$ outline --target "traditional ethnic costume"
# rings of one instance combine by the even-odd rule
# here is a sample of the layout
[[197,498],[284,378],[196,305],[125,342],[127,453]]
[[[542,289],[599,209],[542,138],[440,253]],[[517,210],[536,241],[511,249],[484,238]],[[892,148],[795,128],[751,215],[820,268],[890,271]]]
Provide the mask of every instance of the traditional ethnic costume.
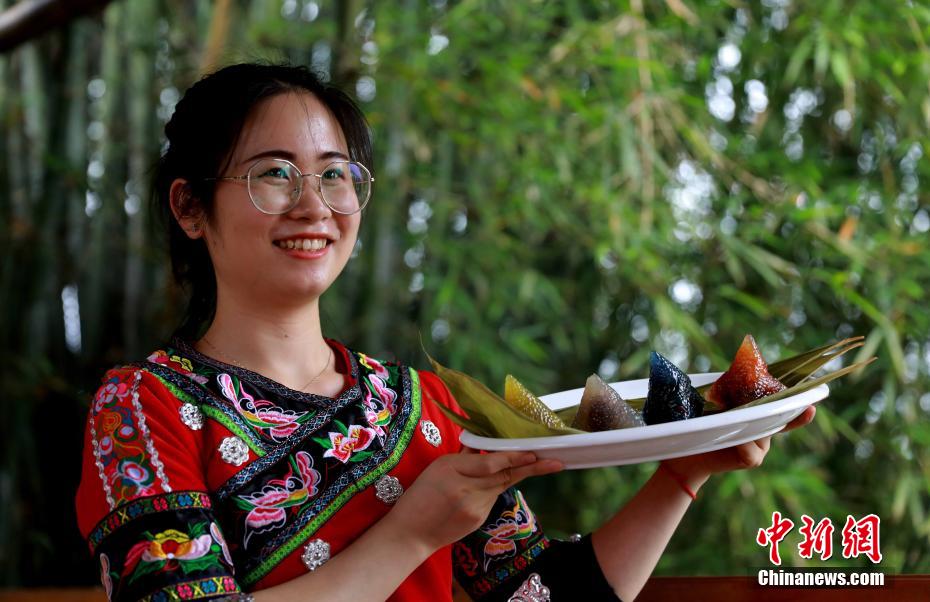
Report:
[[[313,570],[344,549],[384,515],[430,462],[441,455],[460,452],[459,429],[436,406],[458,407],[436,375],[373,359],[328,340],[336,355],[336,369],[345,376],[345,389],[334,399],[292,390],[253,372],[202,355],[185,342],[178,339],[142,362],[109,371],[92,401],[86,433],[82,481],[77,496],[78,524],[99,564],[105,591],[111,600],[188,600],[232,597],[285,582]],[[389,599],[393,601],[451,600],[453,574],[472,598],[484,600],[578,599],[615,599],[597,563],[588,537],[568,543],[547,539],[520,493],[512,488],[499,497],[483,527],[455,544],[438,550],[407,578]],[[378,567],[359,567],[359,578]]]

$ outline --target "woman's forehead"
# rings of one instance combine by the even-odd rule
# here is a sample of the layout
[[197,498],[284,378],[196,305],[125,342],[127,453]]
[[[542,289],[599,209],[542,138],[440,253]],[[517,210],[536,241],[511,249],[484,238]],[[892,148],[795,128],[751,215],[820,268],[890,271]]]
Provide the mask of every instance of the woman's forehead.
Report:
[[271,150],[286,150],[302,160],[313,160],[326,153],[339,152],[348,156],[347,143],[343,132],[331,110],[315,96],[309,93],[287,92],[263,100],[251,112],[247,118],[232,157],[232,164],[239,164],[253,155]]

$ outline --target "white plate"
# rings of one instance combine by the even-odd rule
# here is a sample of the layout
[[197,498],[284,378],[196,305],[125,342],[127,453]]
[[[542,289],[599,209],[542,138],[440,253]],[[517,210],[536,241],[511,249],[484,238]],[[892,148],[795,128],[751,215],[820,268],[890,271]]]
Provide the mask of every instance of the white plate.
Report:
[[[739,408],[716,414],[679,421],[634,428],[568,435],[530,438],[487,438],[465,431],[461,434],[460,441],[468,447],[492,451],[533,451],[540,458],[561,460],[567,468],[588,468],[602,466],[634,464],[696,454],[734,446],[776,433],[807,407],[827,397],[829,393],[827,385],[823,384],[800,394],[749,408]],[[542,396],[541,400],[554,410],[578,404],[584,389],[580,388]],[[622,397],[629,399],[645,397],[649,379],[610,383]],[[713,382],[723,373],[689,374],[695,387]]]

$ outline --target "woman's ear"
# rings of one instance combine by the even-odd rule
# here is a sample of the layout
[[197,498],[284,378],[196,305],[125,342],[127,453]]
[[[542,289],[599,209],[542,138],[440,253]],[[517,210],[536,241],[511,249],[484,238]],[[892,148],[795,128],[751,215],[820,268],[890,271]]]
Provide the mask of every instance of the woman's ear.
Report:
[[171,212],[180,226],[191,240],[203,237],[203,226],[204,218],[202,209],[198,204],[191,191],[190,186],[186,180],[178,178],[172,182],[169,191]]

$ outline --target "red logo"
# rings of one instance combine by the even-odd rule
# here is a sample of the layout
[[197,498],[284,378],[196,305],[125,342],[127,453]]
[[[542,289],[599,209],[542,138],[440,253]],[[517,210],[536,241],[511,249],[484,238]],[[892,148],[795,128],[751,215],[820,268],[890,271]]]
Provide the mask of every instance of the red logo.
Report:
[[770,546],[769,554],[771,562],[776,565],[781,565],[781,560],[778,545],[793,528],[795,524],[790,519],[782,518],[780,512],[776,511],[772,513],[772,525],[767,529],[759,529],[757,534],[756,541],[761,547]]
[[842,532],[843,549],[842,553],[844,558],[855,558],[862,554],[866,555],[873,564],[879,563],[882,559],[879,542],[880,518],[874,514],[870,514],[856,521],[852,516],[848,516]]
[[[880,550],[880,518],[874,514],[870,514],[858,520],[848,515],[842,531],[842,556],[847,559],[864,555],[875,565],[883,559]],[[816,552],[822,560],[827,560],[833,556],[833,536],[835,528],[830,518],[822,518],[819,522],[806,514],[801,517],[803,525],[798,529],[803,538],[797,547],[800,558],[811,559]],[[770,562],[775,565],[781,565],[779,544],[795,526],[794,522],[775,511],[772,515],[772,521],[770,527],[758,529],[756,543],[763,547],[768,547]]]

